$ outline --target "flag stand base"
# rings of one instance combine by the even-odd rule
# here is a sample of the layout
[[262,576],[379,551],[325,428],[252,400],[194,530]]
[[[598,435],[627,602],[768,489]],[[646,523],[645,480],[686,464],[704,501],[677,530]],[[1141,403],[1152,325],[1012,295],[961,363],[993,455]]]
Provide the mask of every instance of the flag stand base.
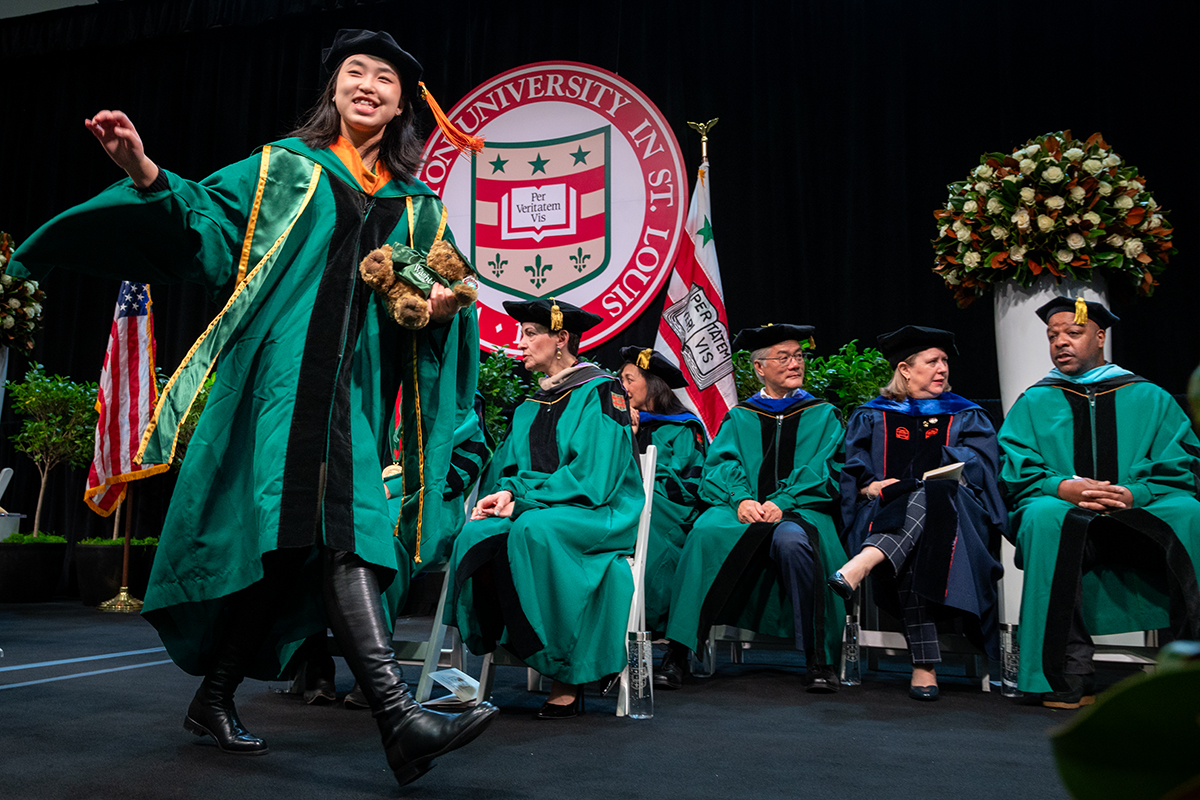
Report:
[[102,602],[98,607],[99,611],[133,613],[140,612],[143,606],[143,601],[130,595],[127,587],[122,586],[117,596],[109,600]]

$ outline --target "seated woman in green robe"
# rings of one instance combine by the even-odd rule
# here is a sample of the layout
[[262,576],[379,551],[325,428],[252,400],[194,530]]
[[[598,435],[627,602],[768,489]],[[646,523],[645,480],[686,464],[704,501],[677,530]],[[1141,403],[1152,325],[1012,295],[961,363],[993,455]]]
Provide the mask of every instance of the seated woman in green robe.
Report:
[[621,672],[626,662],[626,632],[633,591],[632,572],[626,557],[632,555],[644,500],[625,393],[618,381],[595,365],[578,362],[579,337],[601,318],[563,302],[542,299],[528,302],[504,302],[506,312],[520,323],[519,349],[526,370],[544,373],[539,389],[517,408],[508,436],[495,455],[482,484],[485,492],[454,544],[449,569],[455,588],[446,608],[446,623],[458,628],[467,647],[476,654],[487,653],[501,645],[532,668],[554,679],[550,696],[537,715],[540,720],[573,717],[582,710],[582,684]]
[[413,504],[442,495],[454,430],[474,402],[478,338],[473,306],[460,309],[449,290],[438,285],[429,293],[430,326],[413,332],[398,326],[358,272],[361,255],[386,243],[425,252],[445,234],[444,209],[434,192],[415,178],[422,142],[413,125],[421,66],[386,33],[342,29],[322,58],[332,77],[296,134],[197,183],[171,173],[148,158],[133,123],[121,111],[102,111],[84,124],[128,178],[51,221],[27,240],[8,269],[15,275],[43,275],[56,267],[142,282],[191,281],[230,298],[167,385],[143,441],[142,462],[169,463],[174,451],[174,431],[209,373],[216,377],[171,500],[143,609],[176,664],[203,679],[183,719],[186,731],[212,739],[225,754],[262,755],[268,745],[241,725],[233,692],[245,677],[274,679],[305,637],[331,628],[370,705],[394,776],[403,785],[430,770],[434,758],[472,741],[497,713],[488,703],[456,716],[425,710],[408,693],[392,650],[380,594],[399,575],[391,515],[379,477],[394,396],[403,382],[405,402],[425,410],[423,443],[406,439],[406,463],[421,462]]
[[[657,447],[655,485],[650,533],[646,557],[645,588],[646,625],[658,639],[666,629],[672,584],[686,536],[704,506],[698,496],[707,440],[701,420],[686,409],[672,390],[686,388],[688,384],[683,372],[657,351],[649,348],[625,347],[619,351],[625,362],[619,374],[628,396],[634,433],[640,453],[652,444]],[[655,686],[677,690],[682,684],[683,674],[678,659],[667,656],[654,676]]]

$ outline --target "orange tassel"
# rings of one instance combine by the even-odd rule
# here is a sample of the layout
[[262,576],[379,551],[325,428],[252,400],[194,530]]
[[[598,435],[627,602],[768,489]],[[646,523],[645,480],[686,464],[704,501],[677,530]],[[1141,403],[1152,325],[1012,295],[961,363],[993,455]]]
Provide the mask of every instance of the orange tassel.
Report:
[[483,149],[485,141],[483,137],[474,137],[467,134],[455,127],[428,90],[423,82],[419,82],[421,96],[427,103],[439,128],[450,144],[463,153],[469,150],[474,153],[478,153]]

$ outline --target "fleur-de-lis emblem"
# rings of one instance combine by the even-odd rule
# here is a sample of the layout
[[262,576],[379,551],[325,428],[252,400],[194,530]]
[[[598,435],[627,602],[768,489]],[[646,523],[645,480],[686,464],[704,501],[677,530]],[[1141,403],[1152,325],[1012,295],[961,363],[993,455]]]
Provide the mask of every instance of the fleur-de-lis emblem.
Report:
[[497,279],[502,276],[504,269],[508,262],[507,260],[502,260],[501,255],[498,251],[494,260],[489,260],[488,263]]
[[586,261],[592,256],[589,254],[585,254],[580,246],[577,250],[577,254],[568,256],[577,271],[582,272],[586,267]]
[[524,270],[532,274],[531,281],[536,288],[540,288],[546,280],[545,273],[552,270],[552,265],[548,263],[543,265],[541,255],[536,255],[534,265],[525,265]]

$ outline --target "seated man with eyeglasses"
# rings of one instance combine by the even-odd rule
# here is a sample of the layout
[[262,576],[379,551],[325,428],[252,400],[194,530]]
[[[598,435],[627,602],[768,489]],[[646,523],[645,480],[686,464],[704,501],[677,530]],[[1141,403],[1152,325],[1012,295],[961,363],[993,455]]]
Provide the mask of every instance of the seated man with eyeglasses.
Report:
[[733,343],[735,349],[751,350],[755,373],[764,388],[729,411],[708,451],[700,490],[701,498],[711,506],[697,520],[686,540],[675,576],[667,634],[670,644],[661,669],[683,675],[689,650],[696,650],[713,624],[725,624],[794,640],[797,649],[805,653],[807,669],[802,683],[811,692],[835,692],[838,684],[830,666],[838,651],[845,614],[843,602],[819,578],[846,557],[833,521],[838,495],[838,477],[843,459],[844,428],[835,406],[804,391],[804,343],[811,341],[812,327],[783,324],[742,330]]

